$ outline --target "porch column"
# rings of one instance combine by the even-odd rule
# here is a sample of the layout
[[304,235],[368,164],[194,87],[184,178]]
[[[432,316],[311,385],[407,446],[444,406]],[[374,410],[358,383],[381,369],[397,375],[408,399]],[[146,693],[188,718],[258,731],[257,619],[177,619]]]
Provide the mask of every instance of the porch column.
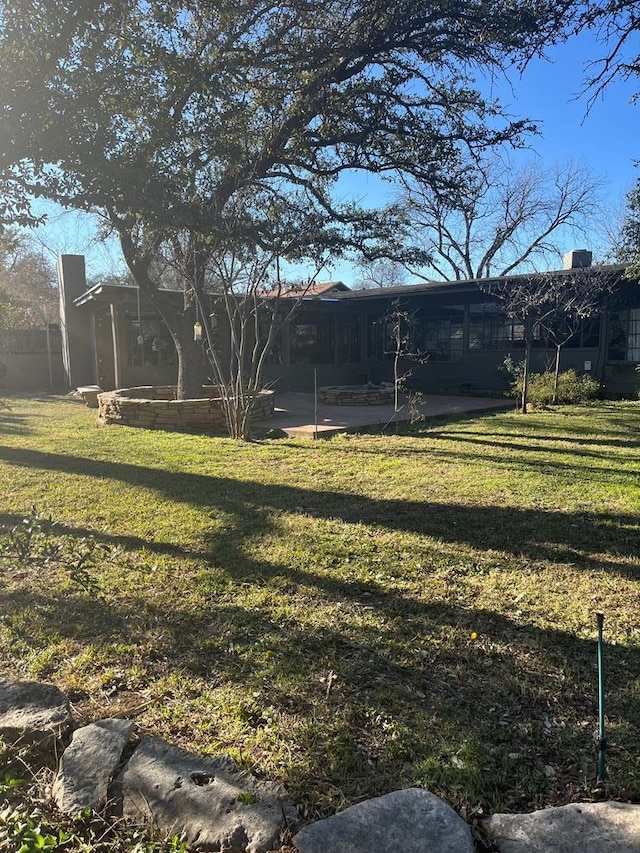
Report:
[[124,366],[126,355],[123,348],[121,331],[120,326],[120,313],[118,304],[110,303],[110,313],[113,348],[113,355],[115,384],[116,390],[125,387]]

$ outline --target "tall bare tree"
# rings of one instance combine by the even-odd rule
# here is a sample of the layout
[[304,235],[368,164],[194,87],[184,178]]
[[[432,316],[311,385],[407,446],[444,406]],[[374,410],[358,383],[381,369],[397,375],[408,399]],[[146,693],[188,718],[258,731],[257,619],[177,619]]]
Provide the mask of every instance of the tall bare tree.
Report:
[[371,261],[362,261],[358,266],[359,275],[356,286],[360,289],[369,289],[395,287],[406,284],[408,272],[406,265],[399,261],[388,258],[379,258]]
[[40,325],[56,322],[59,316],[56,274],[51,262],[30,237],[28,233],[14,229],[5,229],[0,235],[0,287],[7,295],[13,307],[12,315],[14,324],[21,326]]
[[551,267],[551,260],[562,256],[562,231],[568,228],[582,235],[598,204],[602,181],[592,175],[586,166],[570,163],[544,170],[535,160],[518,170],[496,155],[462,162],[448,186],[435,187],[415,179],[405,180],[404,199],[416,239],[431,259],[424,278],[433,278],[433,271],[442,280],[462,280],[504,275],[519,271]]

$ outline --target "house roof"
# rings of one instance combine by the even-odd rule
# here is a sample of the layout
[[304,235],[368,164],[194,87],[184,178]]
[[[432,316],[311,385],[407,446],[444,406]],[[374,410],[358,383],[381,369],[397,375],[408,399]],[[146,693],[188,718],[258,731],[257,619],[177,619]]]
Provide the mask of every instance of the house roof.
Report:
[[[105,303],[128,301],[137,297],[137,286],[129,284],[98,283],[88,289],[73,301],[76,306],[80,306],[90,302],[107,302]],[[278,296],[286,298],[311,298],[351,292],[349,287],[341,281],[331,281],[329,282],[316,282],[307,287],[291,288],[282,291]],[[158,292],[169,295],[181,296],[182,291],[168,288],[161,288]],[[141,289],[140,294],[141,298],[145,300],[145,294]]]
[[626,269],[625,265],[607,265],[558,270],[539,273],[523,273],[506,276],[497,276],[484,279],[474,279],[447,281],[425,281],[414,284],[399,285],[391,287],[382,287],[337,293],[338,300],[361,300],[385,298],[415,294],[462,293],[477,290],[479,284],[497,283],[498,282],[521,281],[529,275],[542,275],[550,278],[563,277],[587,276],[595,271],[603,271],[608,273],[621,275]]
[[[138,294],[138,288],[134,285],[128,284],[98,283],[88,289],[73,301],[73,304],[78,307],[91,302],[98,302],[111,303],[136,301]],[[169,296],[172,295],[177,298],[182,298],[182,291],[160,288],[159,293]],[[139,294],[142,300],[146,299],[144,292],[140,289]]]
[[[280,294],[281,298],[300,299],[306,301],[362,301],[425,294],[461,294],[476,291],[480,283],[520,281],[528,274],[516,274],[508,276],[500,276],[484,279],[472,279],[456,281],[425,281],[413,284],[357,290],[352,290],[341,281],[317,282],[305,287],[287,289]],[[137,287],[130,285],[99,284],[89,289],[73,302],[77,307],[90,302],[110,302],[131,301],[137,298]],[[625,265],[608,265],[566,269],[531,274],[553,277],[563,277],[586,276],[595,271],[603,271],[621,277],[626,269]],[[181,291],[160,289],[160,293],[164,294],[166,299],[180,297]],[[144,300],[144,294],[141,290],[140,295]]]
[[306,298],[316,296],[325,296],[329,294],[351,292],[350,288],[341,281],[332,281],[328,282],[315,282],[307,286],[302,285],[298,287],[294,287],[283,290],[279,295],[286,298],[297,298],[302,297]]

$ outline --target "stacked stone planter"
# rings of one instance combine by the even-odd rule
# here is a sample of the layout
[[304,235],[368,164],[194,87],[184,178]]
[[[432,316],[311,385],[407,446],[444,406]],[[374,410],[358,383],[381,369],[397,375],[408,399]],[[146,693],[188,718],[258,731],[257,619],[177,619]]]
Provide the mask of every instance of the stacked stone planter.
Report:
[[341,386],[327,386],[318,388],[318,399],[320,403],[331,405],[351,405],[355,406],[376,405],[386,405],[392,403],[394,399],[394,389],[392,385],[370,385],[356,386],[345,385]]
[[[184,431],[204,431],[225,429],[225,420],[219,388],[212,385],[202,386],[203,398],[175,400],[176,386],[144,386],[105,392],[98,395],[98,421],[103,424],[116,424],[153,429]],[[275,392],[263,389],[254,396],[252,419],[265,419],[273,414]]]

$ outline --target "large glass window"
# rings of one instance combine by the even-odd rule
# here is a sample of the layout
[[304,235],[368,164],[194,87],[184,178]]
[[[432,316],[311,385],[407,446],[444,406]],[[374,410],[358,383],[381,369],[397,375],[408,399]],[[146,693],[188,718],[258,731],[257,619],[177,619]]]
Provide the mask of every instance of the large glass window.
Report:
[[611,313],[609,317],[607,356],[609,360],[616,361],[640,362],[640,308],[626,309]]
[[361,333],[360,318],[357,316],[338,316],[336,323],[337,361],[339,364],[346,363],[356,363],[361,361]]
[[393,358],[399,345],[401,356],[426,360],[458,362],[462,360],[464,328],[464,307],[460,305],[435,307],[426,313],[406,311],[396,321],[392,320],[386,315],[369,315],[367,326],[367,357],[376,359]]
[[414,321],[411,345],[411,350],[419,357],[424,357],[431,361],[445,361],[458,362],[462,361],[464,318],[464,307],[460,306],[445,306],[437,308],[426,317],[417,316]]
[[499,305],[492,303],[483,304],[470,306],[469,336],[469,350],[477,350],[498,349],[508,344],[512,335],[511,322],[501,310]]
[[145,316],[139,317],[127,312],[126,319],[128,366],[132,367],[145,366],[156,367],[172,365],[176,363],[176,353],[173,341],[166,327],[160,318],[155,316]]
[[[567,348],[598,348],[600,339],[600,329],[601,321],[599,316],[586,319],[581,322],[573,335],[566,340],[563,346]],[[561,325],[559,329],[558,337],[561,341],[565,334],[565,328]],[[553,346],[554,338],[550,334],[551,343]]]
[[299,313],[295,315],[290,327],[290,360],[292,364],[327,364],[334,363],[335,357],[335,344],[334,321],[333,317],[323,317],[315,315]]
[[367,359],[382,359],[384,356],[385,346],[384,342],[385,338],[385,330],[384,315],[369,313],[367,317]]
[[[269,319],[264,317],[260,323],[261,340],[266,343],[271,330],[273,333],[271,344],[266,354],[266,363],[273,365],[283,365],[285,352],[284,349],[284,335],[283,320],[279,318]],[[270,327],[270,322],[274,323],[273,331]]]
[[[503,312],[500,305],[496,303],[486,303],[470,305],[469,344],[469,350],[485,350],[515,348],[523,348],[525,344],[525,338],[524,325],[517,320],[507,317]],[[539,347],[546,345],[543,331],[540,326],[535,327],[532,344]]]
[[361,361],[361,326],[360,317],[353,315],[337,314],[326,312],[321,314],[309,311],[296,311],[289,325],[289,345],[290,363],[295,364],[313,364],[356,363]]
[[369,315],[369,321],[367,347],[368,357],[376,359],[393,359],[398,353],[402,356],[413,352],[414,343],[413,336],[413,320],[407,312],[399,311],[394,317],[392,308],[389,314],[377,315]]

